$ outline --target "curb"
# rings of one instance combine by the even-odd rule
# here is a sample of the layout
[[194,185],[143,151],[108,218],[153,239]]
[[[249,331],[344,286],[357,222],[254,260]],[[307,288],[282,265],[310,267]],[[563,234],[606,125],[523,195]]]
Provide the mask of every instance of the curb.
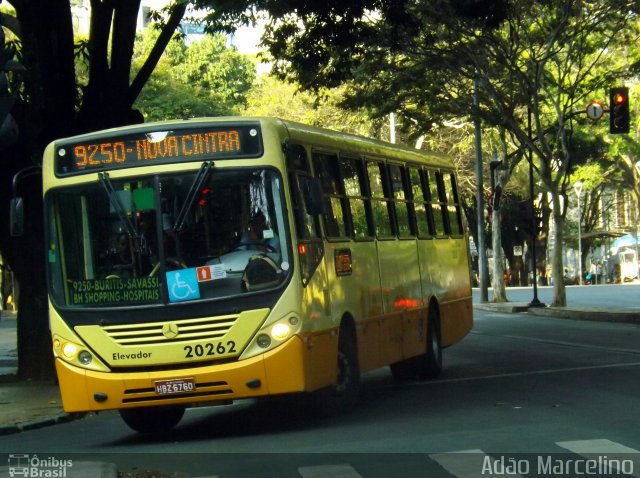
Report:
[[485,303],[477,303],[473,304],[473,308],[492,312],[511,313],[516,313],[527,312],[529,309],[529,304],[521,302],[509,302],[497,303],[487,302]]
[[18,433],[25,431],[33,430],[57,424],[69,422],[80,418],[84,416],[84,413],[62,413],[56,416],[37,419],[17,424],[0,426],[0,436]]
[[520,313],[525,312],[530,315],[576,320],[640,324],[640,310],[636,311],[631,311],[627,309],[595,309],[556,307],[530,307],[528,303],[508,302],[503,303],[480,303],[473,304],[474,309],[502,313]]
[[561,307],[547,307],[543,308],[529,308],[528,313],[532,315],[552,317],[577,320],[609,322],[623,323],[640,324],[640,311],[636,312],[625,310],[609,310],[587,309],[568,309]]

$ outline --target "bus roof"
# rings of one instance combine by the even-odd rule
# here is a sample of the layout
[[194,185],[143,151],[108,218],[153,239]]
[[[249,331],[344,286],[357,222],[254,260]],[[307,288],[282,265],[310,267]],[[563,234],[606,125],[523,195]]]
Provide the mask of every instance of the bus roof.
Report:
[[261,118],[262,120],[279,122],[287,128],[291,140],[328,148],[348,153],[384,157],[388,159],[408,160],[435,165],[440,167],[452,169],[453,165],[450,158],[443,154],[423,151],[396,144],[319,127],[306,125],[286,120],[267,118]]
[[67,138],[61,138],[55,141],[69,141],[78,142],[102,138],[113,137],[119,134],[142,132],[151,132],[165,130],[167,126],[196,127],[200,125],[221,123],[226,124],[232,124],[236,122],[260,122],[263,129],[280,130],[281,134],[293,142],[300,142],[317,148],[337,151],[347,154],[361,155],[425,163],[442,168],[453,169],[453,165],[449,156],[439,153],[422,151],[405,146],[365,137],[273,117],[253,116],[227,116],[223,117],[203,117],[162,121],[124,126],[87,133]]

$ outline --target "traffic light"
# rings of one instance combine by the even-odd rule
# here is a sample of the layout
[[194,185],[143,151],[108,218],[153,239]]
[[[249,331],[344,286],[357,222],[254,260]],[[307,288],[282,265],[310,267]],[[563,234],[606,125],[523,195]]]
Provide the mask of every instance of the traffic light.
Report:
[[610,88],[610,134],[624,134],[629,133],[630,129],[629,93],[629,89],[625,87]]

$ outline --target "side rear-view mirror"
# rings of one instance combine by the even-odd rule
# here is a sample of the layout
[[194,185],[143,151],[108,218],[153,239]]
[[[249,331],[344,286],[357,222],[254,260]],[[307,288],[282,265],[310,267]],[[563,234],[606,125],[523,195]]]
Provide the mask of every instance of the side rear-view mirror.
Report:
[[24,233],[24,203],[23,198],[18,196],[11,198],[10,203],[10,233],[12,237],[21,237]]

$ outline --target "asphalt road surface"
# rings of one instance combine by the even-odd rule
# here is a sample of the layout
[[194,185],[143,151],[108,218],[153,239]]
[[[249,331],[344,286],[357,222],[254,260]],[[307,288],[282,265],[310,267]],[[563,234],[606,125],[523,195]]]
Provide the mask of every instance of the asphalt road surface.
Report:
[[[405,476],[470,478],[491,476],[579,476],[582,470],[575,467],[593,465],[597,476],[640,476],[640,325],[589,322],[477,311],[474,329],[466,339],[444,352],[445,370],[437,381],[394,383],[387,368],[364,376],[362,395],[357,409],[348,415],[332,419],[316,418],[301,397],[288,397],[261,402],[246,401],[227,406],[189,410],[178,427],[167,435],[143,436],[130,431],[113,411],[54,426],[0,437],[0,452],[116,462],[120,470],[158,470],[180,472],[183,476],[322,477],[374,477]],[[609,473],[608,465],[621,467],[617,475]],[[518,467],[508,470],[499,468],[510,463]]]

